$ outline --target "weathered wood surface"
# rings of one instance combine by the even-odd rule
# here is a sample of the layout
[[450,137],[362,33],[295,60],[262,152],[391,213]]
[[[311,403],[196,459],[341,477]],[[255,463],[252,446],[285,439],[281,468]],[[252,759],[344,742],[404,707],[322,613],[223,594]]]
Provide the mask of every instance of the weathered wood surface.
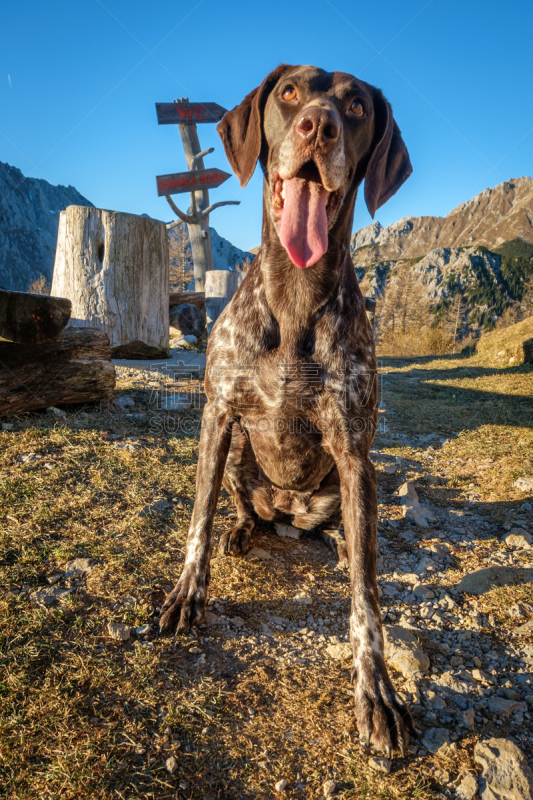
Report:
[[182,292],[169,293],[169,307],[184,304],[190,304],[194,305],[201,310],[204,308],[205,302],[205,292],[199,292],[186,291]]
[[[205,273],[214,269],[213,264],[208,219],[204,219],[198,224],[187,224],[192,253],[195,290],[202,293],[205,289]],[[185,154],[188,169],[193,170],[193,160],[201,151],[196,124],[179,124],[178,126]],[[193,192],[198,212],[202,211],[209,207],[209,194],[207,188],[200,191]],[[195,168],[204,170],[204,160],[196,158]],[[176,102],[183,105],[189,103],[187,98],[183,98]]]
[[233,296],[244,279],[245,274],[239,272],[227,270],[209,271],[206,275],[205,304],[208,335],[210,335],[214,323]]
[[0,339],[25,344],[34,344],[44,342],[54,338],[62,331],[68,322],[71,314],[71,301],[65,298],[29,293],[0,290]]
[[60,216],[57,247],[52,287],[52,293],[72,300],[72,314],[69,327],[99,327],[105,330],[109,337],[113,358],[163,358],[169,355],[169,305],[168,301],[169,269],[168,241],[165,224],[147,217],[80,206],[69,206]]
[[232,176],[218,168],[207,168],[159,176],[156,177],[158,195],[163,196],[188,192],[203,188],[213,189],[218,187]]
[[53,340],[42,344],[30,345],[0,342],[0,415],[14,414],[56,405],[84,403],[111,397],[115,386],[115,368],[111,358],[111,350],[108,337],[103,330],[84,328],[66,328]]
[[211,102],[201,103],[189,103],[186,99],[170,103],[156,103],[156,111],[158,124],[183,124],[214,123],[220,121],[227,111],[219,105]]

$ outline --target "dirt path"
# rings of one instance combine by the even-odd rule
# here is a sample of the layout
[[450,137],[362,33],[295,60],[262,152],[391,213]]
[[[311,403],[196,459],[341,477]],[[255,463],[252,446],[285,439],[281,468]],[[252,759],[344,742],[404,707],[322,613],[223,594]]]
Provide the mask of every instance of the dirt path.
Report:
[[[512,486],[520,476],[533,476],[532,371],[526,367],[492,370],[475,359],[444,358],[382,362],[382,420],[372,456],[379,474],[379,575],[384,623],[410,632],[431,663],[390,656],[395,683],[410,703],[421,736],[404,759],[395,758],[387,775],[355,736],[346,649],[349,596],[347,576],[324,546],[312,536],[287,541],[265,528],[247,559],[214,558],[208,624],[189,637],[158,639],[152,626],[155,610],[179,571],[193,498],[199,412],[154,412],[156,381],[130,367],[120,369],[117,396],[131,396],[135,406],[75,409],[65,416],[33,414],[9,421],[0,438],[2,598],[0,748],[7,798],[317,798],[335,783],[335,798],[434,798],[455,796],[452,784],[480,771],[472,755],[476,741],[494,736],[512,738],[525,754],[533,752],[533,550],[527,546],[527,534],[533,534],[533,493]],[[412,482],[429,525],[423,528],[404,517],[398,489],[407,481]],[[125,643],[111,639],[107,623],[116,622],[138,630]],[[223,495],[216,520],[217,533],[231,524],[231,501]],[[53,591],[57,605],[44,606]]]

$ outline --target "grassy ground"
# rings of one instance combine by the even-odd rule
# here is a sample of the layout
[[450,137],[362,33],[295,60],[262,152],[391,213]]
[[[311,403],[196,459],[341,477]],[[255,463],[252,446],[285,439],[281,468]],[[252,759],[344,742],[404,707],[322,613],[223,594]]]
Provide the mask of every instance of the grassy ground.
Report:
[[[107,624],[113,621],[139,626],[152,621],[167,589],[179,574],[194,495],[197,436],[164,432],[150,407],[150,388],[133,388],[126,378],[118,383],[117,394],[127,392],[136,399],[135,418],[106,405],[72,410],[62,419],[34,413],[9,420],[14,429],[0,433],[0,557],[2,580],[0,646],[0,779],[5,797],[20,800],[39,798],[274,798],[276,781],[286,778],[285,798],[319,798],[324,780],[335,779],[338,797],[419,800],[438,797],[442,790],[436,770],[448,770],[452,779],[463,769],[473,769],[472,750],[477,734],[466,735],[448,755],[396,758],[390,776],[372,770],[355,734],[347,669],[319,654],[291,655],[294,635],[271,620],[276,616],[295,623],[312,614],[329,616],[347,630],[349,595],[347,578],[321,543],[312,539],[290,542],[265,529],[253,543],[271,553],[271,560],[213,559],[210,610],[245,622],[244,629],[211,625],[186,638],[131,637],[125,644],[109,638]],[[441,482],[427,489],[434,503],[459,505],[472,500],[503,520],[508,510],[525,499],[511,484],[520,475],[533,473],[533,433],[531,429],[533,370],[526,366],[493,367],[479,356],[388,360],[382,363],[387,425],[377,440],[383,453],[409,460],[416,474],[442,475]],[[79,555],[97,560],[88,576],[57,583],[72,590],[66,601],[48,609],[31,603],[28,594]],[[390,477],[381,475],[381,518],[400,516],[390,499]],[[231,501],[222,495],[215,524],[217,536],[230,524]],[[408,444],[401,439],[433,433],[448,443]],[[293,600],[297,592],[310,594],[313,604],[304,608]],[[484,600],[498,611],[504,601],[495,593]],[[171,755],[177,759],[177,771],[171,776],[164,764]],[[260,637],[265,624],[270,625],[270,644]],[[200,411],[187,413],[193,431]],[[152,512],[146,510],[161,498],[168,502]],[[401,544],[391,535],[390,546],[399,552]]]

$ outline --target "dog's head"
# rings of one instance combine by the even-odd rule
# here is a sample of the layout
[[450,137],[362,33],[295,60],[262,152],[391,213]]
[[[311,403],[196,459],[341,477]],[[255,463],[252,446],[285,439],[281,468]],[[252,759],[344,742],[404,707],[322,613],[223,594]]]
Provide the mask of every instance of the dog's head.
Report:
[[259,159],[270,189],[270,215],[281,242],[293,262],[300,267],[312,266],[323,256],[328,247],[328,231],[332,229],[347,199],[365,178],[365,200],[371,215],[397,191],[412,172],[409,156],[389,104],[379,90],[345,73],[329,73],[315,67],[282,65],[275,70],[235,108],[226,114],[217,127],[228,159],[242,187],[249,181]]

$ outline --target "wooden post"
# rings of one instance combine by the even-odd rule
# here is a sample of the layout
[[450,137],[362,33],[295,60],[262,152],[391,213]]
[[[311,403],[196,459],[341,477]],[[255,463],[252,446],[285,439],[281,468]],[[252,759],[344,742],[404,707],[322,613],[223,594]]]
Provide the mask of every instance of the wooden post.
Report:
[[207,322],[208,335],[210,335],[215,321],[232,298],[245,276],[245,274],[228,270],[217,270],[208,272],[206,276],[205,303]]
[[[206,272],[214,269],[213,264],[209,228],[209,217],[200,217],[198,224],[187,224],[192,251],[195,287],[195,292],[205,292],[205,276]],[[195,158],[201,151],[196,124],[178,124],[179,130],[185,153],[188,169],[204,169],[203,158]],[[193,193],[193,201],[196,205],[196,210],[202,213],[209,205],[209,191],[205,189]],[[181,98],[175,102],[188,103],[188,98]],[[193,217],[196,216],[194,206],[193,207]]]
[[102,327],[108,335],[114,358],[163,358],[169,355],[169,262],[167,233],[165,224],[147,217],[80,206],[70,206],[61,213],[52,288],[52,294],[69,299],[72,303],[71,327]]

